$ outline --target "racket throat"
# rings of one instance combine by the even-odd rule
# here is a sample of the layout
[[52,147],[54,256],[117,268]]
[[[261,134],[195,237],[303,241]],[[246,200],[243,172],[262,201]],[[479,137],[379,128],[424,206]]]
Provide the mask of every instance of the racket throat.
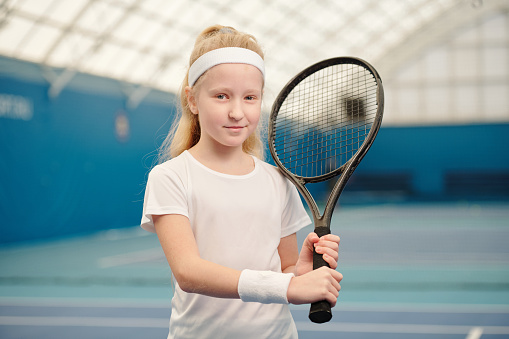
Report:
[[317,237],[321,237],[325,235],[330,234],[330,228],[326,226],[317,226],[315,223],[315,227],[314,232],[319,236]]

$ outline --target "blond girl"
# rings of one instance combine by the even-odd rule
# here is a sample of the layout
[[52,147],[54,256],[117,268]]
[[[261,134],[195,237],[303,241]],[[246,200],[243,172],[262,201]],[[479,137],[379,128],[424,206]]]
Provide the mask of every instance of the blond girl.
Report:
[[[339,236],[329,235],[319,238],[314,232],[307,235],[299,255],[296,232],[311,223],[295,188],[276,168],[263,161],[263,144],[260,138],[260,121],[265,74],[262,50],[254,37],[229,27],[213,26],[202,32],[197,39],[189,61],[190,66],[182,85],[181,94],[181,117],[161,148],[161,163],[151,170],[147,184],[141,226],[148,231],[156,232],[176,282],[169,328],[169,338],[297,338],[297,330],[287,304],[300,304],[326,300],[335,306],[342,276],[337,270]],[[313,247],[331,266],[312,271],[312,258]]]

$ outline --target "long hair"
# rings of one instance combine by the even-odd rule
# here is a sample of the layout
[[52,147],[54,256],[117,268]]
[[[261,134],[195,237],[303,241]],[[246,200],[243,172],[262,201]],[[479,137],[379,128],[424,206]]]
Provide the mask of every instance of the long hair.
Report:
[[[240,32],[231,27],[215,25],[204,30],[197,38],[189,60],[188,70],[181,85],[179,98],[180,100],[180,108],[177,112],[178,116],[159,150],[159,163],[161,163],[175,157],[197,144],[200,139],[200,129],[198,116],[192,113],[188,105],[185,89],[189,84],[188,80],[189,68],[199,57],[208,52],[215,49],[229,47],[237,47],[249,49],[255,52],[264,58],[263,52],[256,39],[252,35]],[[261,138],[261,124],[259,123],[257,128],[244,142],[242,146],[244,152],[248,153],[263,159],[264,148]],[[200,77],[194,86],[196,89],[200,84]]]

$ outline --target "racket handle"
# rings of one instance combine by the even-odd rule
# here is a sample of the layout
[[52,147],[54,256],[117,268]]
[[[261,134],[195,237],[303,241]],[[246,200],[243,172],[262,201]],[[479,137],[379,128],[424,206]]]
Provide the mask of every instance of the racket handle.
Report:
[[[328,301],[322,300],[311,304],[309,315],[310,320],[315,323],[324,323],[329,321],[332,317],[331,307]],[[314,250],[313,257],[313,269],[316,269],[325,266],[329,267],[328,263],[324,260],[322,255],[315,252]],[[331,233],[327,228],[321,227],[315,229],[315,233],[320,237],[324,235]]]
[[320,301],[312,303],[310,309],[309,318],[312,322],[317,323],[324,323],[329,321],[332,317],[331,307],[329,303],[327,301],[323,300],[324,301]]

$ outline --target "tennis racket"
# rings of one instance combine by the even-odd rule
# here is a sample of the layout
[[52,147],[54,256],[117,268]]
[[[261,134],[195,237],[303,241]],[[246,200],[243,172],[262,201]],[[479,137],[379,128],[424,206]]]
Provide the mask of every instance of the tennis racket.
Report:
[[[307,68],[293,78],[282,90],[273,104],[269,122],[269,149],[276,164],[287,178],[294,183],[308,205],[313,215],[315,231],[319,237],[330,233],[330,224],[335,205],[348,180],[373,143],[382,121],[384,101],[382,82],[376,70],[364,60],[351,57],[338,57],[319,62]],[[337,177],[322,214],[311,194],[305,185],[309,183],[317,183]],[[329,321],[332,317],[330,304],[326,300],[311,304],[309,317],[312,322],[321,323]],[[315,252],[313,258],[313,269],[328,265],[320,254]]]

